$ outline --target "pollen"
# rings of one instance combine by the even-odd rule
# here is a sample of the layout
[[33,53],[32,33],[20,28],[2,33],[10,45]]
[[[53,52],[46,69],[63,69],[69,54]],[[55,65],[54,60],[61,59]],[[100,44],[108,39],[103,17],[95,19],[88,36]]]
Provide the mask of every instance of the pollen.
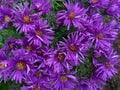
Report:
[[31,47],[33,46],[28,45],[26,48],[27,53],[28,52],[31,52],[33,48]]
[[75,13],[73,12],[69,12],[68,16],[70,20],[71,19],[74,19],[75,17]]
[[105,64],[107,68],[111,66],[111,64],[112,63],[108,62]]
[[19,70],[25,70],[26,68],[26,64],[24,62],[20,61],[16,63],[16,68]]
[[62,82],[66,82],[68,78],[66,76],[62,75],[61,77],[60,75],[60,79]]
[[29,22],[30,24],[30,17],[26,15],[23,17],[23,22],[28,24]]
[[36,77],[41,78],[42,77],[42,73],[37,71],[35,74]]
[[14,46],[11,42],[11,44],[9,44],[9,48],[12,49],[14,48]]
[[41,90],[41,88],[37,85],[31,90]]
[[97,34],[97,38],[100,40],[104,39],[103,38],[103,34],[102,33],[98,33],[100,34]]
[[0,60],[1,65],[0,63],[0,69],[2,69],[2,70],[7,66],[1,62],[4,60]]
[[75,52],[77,49],[78,48],[74,45],[69,45],[69,47],[70,51]]
[[36,33],[36,35],[41,37],[43,34],[43,32],[39,30],[37,30]]
[[91,0],[91,4],[92,3],[94,4],[98,2],[98,0]]
[[57,58],[59,62],[60,60],[60,62],[64,60],[65,59],[65,55],[63,54],[59,54],[61,53],[57,54]]
[[10,18],[7,14],[4,18],[4,22],[9,22]]

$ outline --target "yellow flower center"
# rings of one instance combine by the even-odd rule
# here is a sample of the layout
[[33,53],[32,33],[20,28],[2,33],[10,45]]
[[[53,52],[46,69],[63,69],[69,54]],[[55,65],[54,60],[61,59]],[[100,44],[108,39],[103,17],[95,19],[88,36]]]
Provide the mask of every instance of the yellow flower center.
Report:
[[67,77],[63,75],[61,77],[60,75],[60,80],[64,82],[68,81],[67,80]]
[[31,52],[33,48],[31,47],[33,46],[28,45],[26,48],[27,53],[28,52]]
[[70,12],[68,15],[69,19],[74,19],[75,17],[75,13],[74,12]]
[[19,70],[25,70],[26,68],[26,64],[24,62],[20,61],[16,63],[16,68]]
[[3,60],[0,60],[1,65],[0,63],[0,69],[2,69],[2,70],[7,66],[4,64],[2,64]]
[[108,62],[105,64],[108,69],[111,65],[111,64],[112,63]]
[[64,54],[59,54],[61,53],[57,54],[57,58],[59,62],[60,60],[60,62],[64,60],[65,56]]
[[75,52],[77,49],[75,45],[69,45],[69,49],[73,52]]
[[14,48],[14,46],[11,42],[11,44],[9,44],[9,48],[12,49]]
[[26,23],[30,23],[30,17],[26,15],[23,17],[23,22]]
[[92,3],[94,4],[98,2],[98,0],[91,0],[91,4]]
[[41,88],[37,85],[31,90],[41,90]]
[[103,34],[102,33],[98,33],[100,34],[97,34],[97,38],[100,40],[104,39],[103,38]]
[[36,77],[41,78],[42,77],[42,73],[38,72],[35,73]]
[[36,33],[36,35],[41,37],[43,34],[43,32],[39,30],[37,30]]
[[9,22],[10,18],[7,14],[4,18],[4,22]]

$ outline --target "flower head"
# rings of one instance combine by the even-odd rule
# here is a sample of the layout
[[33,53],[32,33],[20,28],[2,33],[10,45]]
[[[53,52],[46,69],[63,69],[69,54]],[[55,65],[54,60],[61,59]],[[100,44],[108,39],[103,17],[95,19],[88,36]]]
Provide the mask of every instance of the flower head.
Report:
[[106,81],[107,79],[111,79],[117,72],[117,69],[114,67],[119,63],[118,56],[115,52],[112,51],[114,50],[110,50],[107,54],[106,60],[102,63],[96,63],[96,72],[95,70],[96,77],[98,77]]
[[50,41],[53,40],[53,36],[54,32],[53,32],[52,28],[51,28],[47,25],[47,21],[40,20],[36,23],[35,28],[36,29],[28,34],[27,35],[28,40],[30,43],[31,44],[41,47],[42,45],[43,44],[48,45],[52,42]]
[[16,16],[15,16],[13,25],[17,28],[17,31],[27,33],[31,31],[32,29],[33,31],[35,27],[34,22],[39,19],[39,15],[41,15],[39,13],[35,14],[32,13],[33,8],[32,10],[31,6],[29,10],[28,3],[24,3],[24,5],[22,6],[16,6],[16,7],[13,11]]
[[83,28],[82,22],[85,21],[86,13],[87,10],[83,8],[81,8],[77,2],[73,4],[69,2],[70,3],[63,3],[65,7],[67,10],[62,10],[57,13],[57,20],[57,24],[60,24],[58,22],[62,22],[63,24],[63,25],[67,26],[68,31],[69,30],[72,23],[74,25],[72,26],[79,28]]
[[53,80],[52,87],[56,90],[61,90],[66,89],[70,90],[74,89],[75,84],[77,81],[76,77],[75,76],[71,74],[59,73],[60,74],[56,74]]
[[120,1],[118,0],[111,0],[108,5],[106,9],[107,14],[108,14],[117,18],[120,18]]
[[15,80],[17,84],[18,83],[22,83],[23,77],[27,75],[31,69],[32,65],[33,67],[33,62],[30,62],[31,58],[30,59],[29,55],[25,54],[25,50],[24,49],[21,49],[13,51],[13,53],[14,57],[10,57],[9,60],[7,70],[8,72],[6,73],[9,73],[11,80]]
[[12,20],[13,18],[13,13],[11,9],[4,6],[0,6],[0,29],[7,28],[7,27]]
[[32,4],[34,9],[38,11],[43,13],[47,13],[50,12],[50,8],[51,8],[50,4],[50,0],[32,0]]
[[62,41],[61,40],[59,45],[64,48],[66,52],[66,57],[67,55],[68,59],[72,61],[72,64],[78,64],[79,60],[81,63],[83,59],[84,61],[84,56],[86,51],[88,48],[88,44],[86,43],[87,41],[87,37],[78,31],[74,32],[73,32],[68,35],[68,39],[63,38],[65,42]]

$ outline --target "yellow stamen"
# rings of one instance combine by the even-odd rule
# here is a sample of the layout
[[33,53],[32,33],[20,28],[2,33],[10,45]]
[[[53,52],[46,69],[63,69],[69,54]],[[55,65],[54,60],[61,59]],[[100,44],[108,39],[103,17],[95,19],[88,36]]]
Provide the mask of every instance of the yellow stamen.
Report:
[[67,77],[63,75],[61,77],[60,75],[60,80],[64,82],[68,81],[67,80]]
[[18,70],[22,70],[26,69],[26,66],[24,62],[20,61],[16,63],[16,67]]
[[41,37],[43,34],[43,32],[39,30],[37,30],[36,33],[36,35]]
[[23,22],[26,23],[30,23],[30,17],[26,15],[26,16],[23,17]]
[[74,19],[75,17],[75,13],[74,12],[70,12],[68,15],[69,19]]
[[10,17],[6,15],[4,18],[4,22],[9,22],[10,18]]

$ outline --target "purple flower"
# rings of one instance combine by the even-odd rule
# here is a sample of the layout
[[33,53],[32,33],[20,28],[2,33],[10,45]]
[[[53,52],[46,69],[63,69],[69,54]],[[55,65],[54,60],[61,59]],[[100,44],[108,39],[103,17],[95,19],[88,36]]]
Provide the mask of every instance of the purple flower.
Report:
[[106,13],[117,18],[120,18],[120,1],[118,0],[111,0],[109,4],[106,9]]
[[58,49],[57,49],[50,54],[48,60],[47,58],[46,64],[49,65],[49,66],[54,68],[53,71],[58,73],[62,71],[64,71],[64,69],[70,70],[72,67],[71,67],[69,62],[71,61],[67,58],[67,55],[64,49],[60,49],[58,46]]
[[107,54],[106,60],[102,63],[98,63],[97,61],[96,66],[96,72],[95,70],[96,77],[98,77],[106,81],[106,80],[110,78],[110,79],[117,73],[117,69],[115,67],[118,63],[119,62],[118,58],[119,56],[114,52],[112,51],[114,50],[109,50],[109,52]]
[[18,49],[20,50],[13,51],[13,53],[14,57],[10,57],[9,60],[7,70],[9,72],[7,72],[9,75],[11,79],[11,80],[15,80],[17,84],[18,83],[22,83],[22,81],[25,75],[26,76],[28,74],[33,66],[33,62],[31,62],[31,59],[28,54],[25,54],[25,50],[23,49]]
[[109,0],[88,0],[88,1],[91,5],[92,7],[99,8],[103,8],[107,7],[107,6],[109,2]]
[[113,44],[109,43],[117,38],[117,33],[118,35],[117,31],[119,30],[114,28],[116,27],[113,27],[112,23],[103,24],[102,21],[101,23],[91,24],[87,30],[89,32],[87,33],[89,36],[89,41],[90,39],[92,46],[93,44],[95,48],[99,48],[104,51],[110,50],[108,49],[112,47],[112,45]]
[[13,18],[13,13],[11,9],[4,6],[0,6],[0,30],[4,28],[8,28],[7,27],[12,20]]
[[[8,76],[10,75],[6,74],[6,69],[8,64],[7,59],[7,57],[4,51],[1,50],[0,53],[0,78],[4,80],[5,83],[8,79]],[[1,82],[1,81],[0,80],[0,82]]]
[[67,10],[62,10],[57,13],[57,24],[61,23],[59,24],[63,23],[63,25],[67,26],[68,31],[69,30],[71,25],[72,23],[74,27],[80,28],[84,28],[82,24],[83,20],[84,22],[86,18],[86,12],[87,10],[83,8],[81,8],[77,2],[72,4],[71,2],[70,4],[70,0],[68,3],[63,3],[65,7]]
[[22,43],[21,40],[17,40],[13,38],[8,38],[10,39],[7,39],[5,44],[3,48],[2,49],[2,50],[9,51],[18,49],[18,48],[21,44]]
[[97,89],[102,90],[102,85],[106,84],[105,83],[104,81],[99,78],[97,78],[94,76],[91,77],[87,79],[83,79],[79,80],[79,82],[77,86],[77,90],[99,90]]
[[47,25],[47,21],[45,20],[46,21],[40,20],[37,22],[36,21],[35,29],[36,30],[32,31],[28,34],[27,35],[28,41],[30,42],[30,46],[31,44],[41,47],[42,45],[43,44],[48,45],[52,42],[50,41],[54,39],[53,38],[54,33],[52,29],[53,28],[51,28]]
[[51,90],[50,85],[49,79],[46,71],[45,71],[41,69],[36,69],[32,70],[33,71],[29,74],[31,75],[28,75],[28,77],[26,77],[24,81],[25,81],[26,85],[27,86],[24,86],[20,89],[23,90],[32,90],[30,89],[35,90],[42,90],[40,89],[45,90]]
[[40,13],[34,14],[32,14],[33,8],[32,10],[31,6],[29,10],[28,3],[24,3],[24,7],[23,5],[20,6],[16,5],[16,7],[13,11],[16,16],[15,17],[13,25],[17,28],[17,31],[27,33],[33,30],[34,30],[35,26],[35,24],[34,26],[35,21],[39,19]]
[[43,13],[47,13],[50,12],[50,8],[51,8],[50,4],[50,0],[31,0],[32,3],[30,4],[32,4],[34,9],[38,11]]
[[70,74],[61,73],[57,74],[54,76],[52,85],[53,89],[58,90],[70,90],[74,89],[75,85],[75,84],[77,81],[76,77],[75,76],[71,74]]
[[84,59],[84,57],[86,50],[88,50],[89,47],[87,43],[86,44],[87,40],[87,37],[83,34],[78,31],[74,32],[73,32],[68,35],[68,39],[63,38],[64,40],[64,42],[62,41],[61,40],[59,45],[64,48],[66,52],[66,57],[67,55],[68,59],[72,61],[71,63],[74,65],[75,63],[75,65],[79,63],[79,60],[81,63]]

